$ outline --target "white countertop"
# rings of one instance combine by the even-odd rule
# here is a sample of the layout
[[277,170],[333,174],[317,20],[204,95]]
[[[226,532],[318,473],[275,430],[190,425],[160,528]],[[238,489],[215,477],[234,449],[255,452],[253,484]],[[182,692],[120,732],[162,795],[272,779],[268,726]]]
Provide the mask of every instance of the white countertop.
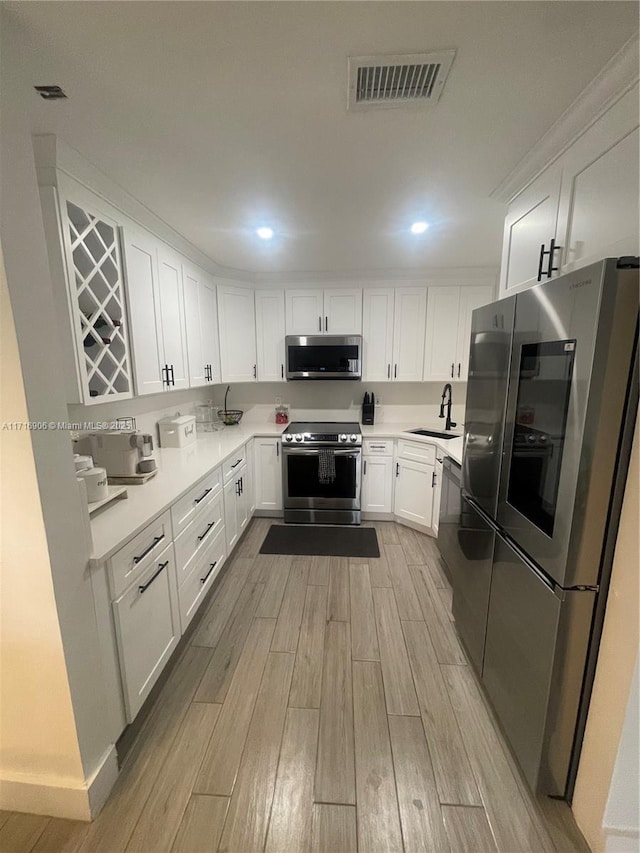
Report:
[[242,445],[255,436],[279,436],[285,427],[275,424],[263,424],[237,425],[212,433],[199,433],[196,442],[185,448],[162,448],[154,450],[153,457],[157,460],[158,474],[144,484],[127,486],[128,499],[113,502],[92,518],[90,524],[93,543],[92,559],[96,561],[105,560],[117,550],[121,544],[135,534],[154,518],[172,505],[179,497],[213,469],[237,452]]
[[[157,462],[158,474],[146,483],[127,487],[128,495],[127,500],[115,501],[92,518],[90,524],[93,543],[92,559],[96,562],[106,560],[126,541],[174,503],[178,498],[212,470],[234,454],[245,443],[252,438],[260,436],[277,437],[286,427],[274,424],[239,424],[213,433],[198,433],[197,442],[186,448],[163,448],[155,450],[153,455]],[[461,465],[463,436],[456,429],[457,438],[448,440],[407,434],[408,430],[416,428],[416,424],[376,424],[371,426],[362,426],[363,437],[405,438],[435,445]],[[440,424],[419,424],[422,428],[441,430]]]

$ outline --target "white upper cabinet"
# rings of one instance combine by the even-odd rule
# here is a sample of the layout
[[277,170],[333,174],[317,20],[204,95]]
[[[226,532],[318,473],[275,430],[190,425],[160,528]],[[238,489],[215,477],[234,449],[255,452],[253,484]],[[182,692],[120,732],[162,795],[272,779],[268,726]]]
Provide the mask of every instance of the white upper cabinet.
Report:
[[250,288],[228,284],[219,284],[218,289],[218,297],[221,369],[222,381],[230,383],[255,381],[257,373],[254,290]]
[[205,273],[185,261],[182,265],[188,360],[190,386],[194,387],[221,382],[218,329],[217,304],[215,286]]
[[329,289],[324,291],[324,333],[331,335],[362,335],[362,288],[356,288],[352,289]]
[[557,164],[551,167],[530,184],[515,200],[509,208],[505,221],[501,276],[501,289],[507,292],[515,286],[527,287],[538,282],[539,267],[542,262],[542,271],[549,271],[551,267],[559,267],[559,250],[554,252],[552,264],[550,255],[546,254],[541,259],[541,248],[543,244],[547,252],[551,251],[551,241],[555,240],[561,181],[561,166]]
[[362,288],[339,288],[334,289],[286,289],[286,335],[311,335],[316,334],[347,335],[362,334]]
[[364,289],[363,294],[363,381],[386,381],[391,379],[393,358],[394,305],[395,293],[393,288],[377,289]]
[[157,241],[149,235],[126,227],[123,232],[127,291],[131,328],[135,385],[137,394],[142,395],[162,392],[166,387],[166,374],[163,370],[165,366],[159,300],[157,258]]
[[286,335],[303,335],[322,334],[324,327],[324,303],[323,290],[308,289],[302,290],[295,290],[287,289],[286,294]]
[[168,385],[171,390],[189,388],[189,381],[183,294],[181,260],[179,256],[161,244],[158,250],[158,271],[160,312],[164,350],[164,359],[169,371]]
[[455,376],[458,358],[458,320],[460,304],[460,286],[430,286],[428,290],[424,377],[426,381],[451,381]]
[[[501,293],[515,292],[537,283],[539,274],[541,282],[607,257],[636,255],[640,252],[638,200],[640,190],[638,162],[638,87],[637,83],[581,135],[559,158],[528,185],[510,204],[505,222],[500,284]],[[549,255],[552,239],[555,251]]]
[[265,382],[276,382],[285,381],[285,305],[284,292],[281,288],[276,290],[256,290],[255,295],[256,329],[257,361],[257,380]]
[[468,366],[472,313],[474,309],[490,302],[493,297],[493,289],[490,285],[467,286],[445,286],[430,287],[428,291],[427,317],[424,374],[424,381],[466,381],[468,374]]
[[569,149],[563,159],[563,175],[558,217],[558,242],[562,247],[562,272],[581,267],[605,257],[640,254],[640,226],[638,214],[639,184],[639,137],[637,111],[638,91],[637,86],[622,98]]
[[425,287],[402,287],[395,290],[393,362],[391,366],[391,379],[397,381],[422,381],[423,376],[427,291]]

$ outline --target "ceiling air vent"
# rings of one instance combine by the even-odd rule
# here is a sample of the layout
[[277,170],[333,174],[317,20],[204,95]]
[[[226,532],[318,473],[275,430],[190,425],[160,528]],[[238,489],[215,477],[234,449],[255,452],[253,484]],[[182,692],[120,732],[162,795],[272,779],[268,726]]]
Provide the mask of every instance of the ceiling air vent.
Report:
[[455,50],[445,50],[431,53],[384,56],[350,57],[348,61],[349,78],[348,101],[348,109],[352,111],[380,107],[422,106],[433,105],[439,100],[455,56]]
[[40,85],[33,87],[40,95],[43,99],[47,100],[66,99],[67,96],[60,86],[56,85]]

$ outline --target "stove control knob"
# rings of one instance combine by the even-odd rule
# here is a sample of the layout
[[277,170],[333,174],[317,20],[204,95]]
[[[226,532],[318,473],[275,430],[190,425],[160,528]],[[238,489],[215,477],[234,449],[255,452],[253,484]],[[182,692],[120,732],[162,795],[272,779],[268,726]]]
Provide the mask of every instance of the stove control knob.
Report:
[[345,434],[341,434],[339,437],[339,441],[342,442],[346,442],[347,440],[347,435]]
[[296,434],[295,437],[295,441],[298,442],[302,442],[303,440],[303,435],[301,434]]
[[354,444],[357,440],[357,436],[356,434],[352,434],[350,437],[350,441]]
[[529,444],[533,444],[536,442],[536,438],[535,434],[528,434],[527,436],[527,440]]
[[290,434],[286,434],[284,437],[285,441],[290,443],[291,442],[293,441],[293,436]]

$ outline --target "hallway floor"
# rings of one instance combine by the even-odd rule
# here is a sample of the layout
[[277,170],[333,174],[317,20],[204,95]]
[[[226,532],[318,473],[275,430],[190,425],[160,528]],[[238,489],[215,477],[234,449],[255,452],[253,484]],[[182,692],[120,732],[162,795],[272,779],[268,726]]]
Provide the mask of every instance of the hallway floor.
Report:
[[375,523],[381,548],[379,560],[257,555],[271,520],[254,519],[128,752],[119,781],[101,814],[92,824],[8,812],[0,813],[0,849],[5,853],[100,853],[180,851],[296,853],[304,851],[428,851],[432,853],[583,853],[588,850],[565,803],[536,801],[529,793],[499,733],[458,640],[450,612],[451,596],[434,540],[392,522]]

